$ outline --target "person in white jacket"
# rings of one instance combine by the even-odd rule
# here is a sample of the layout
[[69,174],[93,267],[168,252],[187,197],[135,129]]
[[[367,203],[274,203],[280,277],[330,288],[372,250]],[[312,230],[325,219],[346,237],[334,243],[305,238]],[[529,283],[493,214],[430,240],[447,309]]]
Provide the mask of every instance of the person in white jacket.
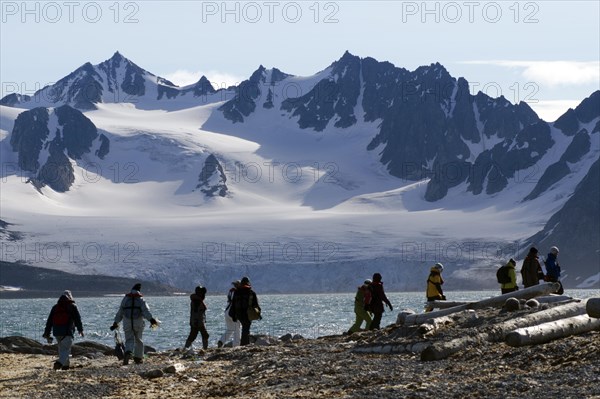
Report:
[[119,327],[119,322],[123,321],[123,328],[125,335],[125,355],[122,364],[127,365],[133,351],[134,363],[138,364],[143,362],[144,346],[142,338],[145,325],[144,318],[150,322],[152,327],[157,326],[158,322],[153,317],[149,310],[149,308],[141,293],[141,284],[137,283],[133,287],[130,293],[126,294],[121,303],[114,320],[113,325],[109,328],[112,331]]
[[233,336],[233,341],[232,343],[233,347],[240,346],[240,330],[241,326],[239,321],[233,321],[229,314],[230,307],[232,306],[232,302],[235,291],[240,285],[240,280],[235,280],[237,281],[232,282],[233,287],[229,291],[227,297],[227,306],[224,313],[226,329],[217,344],[220,349]]

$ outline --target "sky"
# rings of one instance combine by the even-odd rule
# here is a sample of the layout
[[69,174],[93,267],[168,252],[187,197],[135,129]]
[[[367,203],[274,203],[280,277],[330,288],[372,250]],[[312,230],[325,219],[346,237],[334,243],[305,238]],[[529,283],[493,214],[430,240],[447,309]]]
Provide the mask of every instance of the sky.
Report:
[[464,77],[470,84],[472,93],[483,91],[494,98],[502,95],[512,102],[527,101],[545,120],[552,121],[600,87],[600,1],[270,1],[72,1],[40,2],[0,1],[0,66],[1,96],[17,92],[28,94],[65,76],[86,62],[97,64],[109,58],[116,50],[143,68],[180,85],[192,83],[204,75],[218,87],[234,84],[249,77],[258,66],[276,67],[287,73],[304,76],[311,75],[327,67],[347,50],[361,57],[370,57],[412,70],[419,66],[439,62],[455,77]]

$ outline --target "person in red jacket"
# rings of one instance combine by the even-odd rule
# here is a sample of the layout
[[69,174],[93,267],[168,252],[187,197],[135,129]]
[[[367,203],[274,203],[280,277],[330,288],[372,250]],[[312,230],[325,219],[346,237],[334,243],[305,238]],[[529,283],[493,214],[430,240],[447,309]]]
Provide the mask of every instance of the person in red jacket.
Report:
[[70,365],[69,358],[74,337],[75,327],[81,336],[84,336],[82,323],[80,314],[70,291],[66,290],[60,297],[57,303],[52,308],[49,316],[47,320],[43,336],[49,343],[53,340],[50,336],[50,331],[58,341],[58,350],[59,358],[54,364],[53,368],[56,370],[68,370]]
[[382,277],[380,273],[374,273],[372,280],[371,287],[372,296],[371,299],[371,311],[374,315],[370,327],[371,330],[379,329],[382,316],[384,309],[384,303],[389,307],[390,311],[394,309],[392,305],[385,294],[383,286]]

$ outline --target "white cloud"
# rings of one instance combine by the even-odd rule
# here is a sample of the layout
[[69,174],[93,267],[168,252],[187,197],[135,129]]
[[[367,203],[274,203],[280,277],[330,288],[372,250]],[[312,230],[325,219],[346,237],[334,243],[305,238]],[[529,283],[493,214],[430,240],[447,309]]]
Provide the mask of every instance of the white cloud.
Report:
[[549,86],[549,87],[558,86],[578,85],[593,84],[600,85],[600,61],[526,61],[504,60],[477,60],[461,62],[464,64],[493,65],[502,67],[515,68],[521,69],[523,77],[530,81]]
[[197,72],[181,69],[171,73],[162,74],[161,76],[179,86],[184,86],[196,83],[203,75],[207,78],[215,88],[225,88],[232,85],[236,85],[247,78],[242,77],[229,74],[214,70],[204,71],[195,71]]
[[575,108],[582,101],[578,100],[543,100],[533,103],[528,103],[529,106],[543,119],[548,122],[552,122],[556,120],[570,108]]

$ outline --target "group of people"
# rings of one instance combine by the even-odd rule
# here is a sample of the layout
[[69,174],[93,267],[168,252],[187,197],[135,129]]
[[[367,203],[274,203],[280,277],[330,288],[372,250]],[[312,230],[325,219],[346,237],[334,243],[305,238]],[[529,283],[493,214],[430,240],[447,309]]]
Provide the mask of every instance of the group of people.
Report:
[[[544,275],[538,253],[540,253],[536,247],[531,247],[527,255],[524,260],[520,271],[524,288],[538,285],[540,280],[548,282],[558,282],[560,287],[557,293],[563,294],[564,290],[560,282],[561,270],[558,260],[559,249],[555,246],[552,246],[543,262],[545,266],[546,272]],[[516,261],[511,258],[506,265],[503,266],[506,270],[508,276],[505,283],[499,280],[502,294],[509,293],[518,290],[516,274]]]
[[[111,332],[117,330],[121,322],[125,336],[123,364],[128,365],[133,355],[133,361],[137,364],[143,363],[144,350],[143,333],[146,325],[145,320],[149,321],[151,328],[156,328],[160,322],[153,317],[141,291],[141,284],[137,282],[123,298],[110,328]],[[256,294],[252,289],[249,278],[244,276],[241,280],[234,281],[227,297],[227,305],[225,311],[226,330],[217,344],[220,348],[233,336],[232,346],[247,345],[250,341],[250,329],[252,321],[261,318],[261,311]],[[48,317],[43,336],[50,344],[53,340],[50,333],[57,339],[59,356],[53,367],[56,370],[69,370],[69,358],[76,328],[82,338],[84,335],[80,312],[69,290],[63,292],[58,301],[52,308]],[[190,348],[200,332],[203,349],[208,348],[209,335],[205,325],[207,308],[204,302],[207,291],[205,287],[198,286],[190,297],[190,332],[183,348]]]
[[384,310],[384,303],[392,311],[393,307],[386,295],[383,286],[382,277],[380,273],[374,273],[372,279],[366,279],[362,285],[358,287],[355,297],[354,310],[356,317],[355,323],[351,326],[347,333],[350,334],[360,331],[364,321],[366,330],[375,330],[380,328],[380,324]]
[[[248,345],[250,341],[250,329],[253,320],[261,319],[261,311],[256,294],[253,290],[248,277],[244,277],[240,280],[233,281],[227,296],[227,302],[224,313],[226,329],[216,344],[219,348],[231,341],[232,346]],[[141,284],[137,282],[122,300],[109,330],[115,331],[122,322],[125,339],[124,365],[128,364],[132,356],[136,364],[142,363],[144,354],[143,333],[146,319],[154,329],[160,323],[152,315],[141,291]],[[75,330],[83,337],[84,333],[80,314],[70,291],[65,290],[52,308],[48,317],[43,337],[52,343],[51,332],[58,342],[58,359],[54,364],[54,369],[69,370],[69,358]],[[374,273],[371,279],[367,279],[357,290],[354,303],[355,321],[346,334],[351,334],[361,330],[364,322],[366,330],[379,330],[385,303],[391,312],[394,308],[385,293],[381,273]],[[523,263],[521,271],[524,288],[538,285],[540,280],[559,283],[561,271],[557,258],[559,251],[557,247],[553,246],[544,261],[546,273],[542,270],[537,248],[531,247]],[[209,334],[205,326],[207,306],[204,302],[207,291],[205,287],[197,286],[190,296],[190,332],[183,347],[189,349],[200,333],[203,349],[208,348]],[[441,274],[444,268],[440,262],[431,267],[427,282],[426,295],[427,301],[446,300],[442,287],[444,281]],[[508,276],[501,284],[502,294],[518,290],[514,259],[510,259],[504,267]],[[427,306],[425,311],[432,311],[433,307]],[[561,284],[559,294],[564,292]]]

